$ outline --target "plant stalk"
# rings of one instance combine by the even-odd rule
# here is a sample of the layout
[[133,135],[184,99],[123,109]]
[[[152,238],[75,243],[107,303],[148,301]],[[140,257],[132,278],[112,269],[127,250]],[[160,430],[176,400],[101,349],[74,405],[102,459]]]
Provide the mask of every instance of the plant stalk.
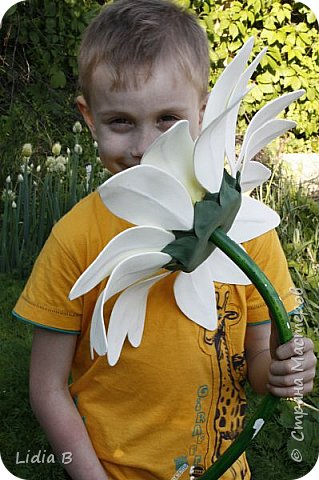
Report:
[[[241,247],[227,236],[221,229],[216,229],[210,238],[210,241],[226,254],[247,276],[255,286],[263,298],[269,310],[271,319],[275,322],[278,332],[280,343],[285,343],[292,339],[293,337],[288,315],[282,302],[278,294],[267,277]],[[265,396],[254,414],[246,424],[244,429],[237,438],[221,457],[211,466],[207,470],[200,478],[203,480],[217,480],[235,461],[246,449],[251,440],[255,437],[264,424],[272,415],[281,397],[276,397],[269,393]]]

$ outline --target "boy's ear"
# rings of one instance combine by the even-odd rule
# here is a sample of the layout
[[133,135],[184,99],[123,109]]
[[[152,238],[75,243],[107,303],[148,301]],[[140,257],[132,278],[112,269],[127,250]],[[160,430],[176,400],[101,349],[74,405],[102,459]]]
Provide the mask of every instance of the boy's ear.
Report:
[[199,115],[199,124],[200,128],[202,127],[202,123],[204,114],[207,104],[210,94],[211,93],[207,93],[202,101],[200,108]]
[[96,135],[96,131],[94,121],[89,107],[86,101],[83,96],[78,96],[76,100],[77,104],[78,107],[86,123],[89,128],[94,139],[95,140],[97,140]]

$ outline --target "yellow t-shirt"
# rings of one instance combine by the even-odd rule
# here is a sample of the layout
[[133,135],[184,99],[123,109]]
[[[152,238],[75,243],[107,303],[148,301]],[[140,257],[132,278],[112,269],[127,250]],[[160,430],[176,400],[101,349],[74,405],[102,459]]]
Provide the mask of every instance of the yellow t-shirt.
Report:
[[[253,286],[215,284],[219,317],[218,329],[213,332],[204,329],[185,317],[176,305],[173,292],[174,273],[154,285],[149,295],[144,333],[140,347],[134,349],[126,340],[118,363],[113,367],[109,366],[105,357],[90,358],[89,338],[90,322],[96,299],[105,286],[106,280],[82,297],[71,302],[67,298],[72,286],[80,275],[114,236],[131,225],[110,213],[104,206],[98,194],[93,193],[79,203],[55,226],[35,264],[32,274],[15,308],[15,314],[37,325],[60,331],[78,334],[78,341],[72,367],[72,383],[70,391],[84,420],[94,447],[107,472],[116,480],[171,480],[183,464],[208,466],[225,451],[242,429],[246,403],[243,387],[246,375],[244,341],[247,324],[257,324],[269,320],[268,310],[259,294]],[[274,284],[288,311],[295,309],[294,296],[288,291],[292,285],[284,256],[275,232],[272,231],[244,244],[247,251]],[[223,479],[250,478],[249,468],[244,454],[224,475]],[[106,329],[114,298],[104,306]],[[188,468],[179,478],[189,479]]]

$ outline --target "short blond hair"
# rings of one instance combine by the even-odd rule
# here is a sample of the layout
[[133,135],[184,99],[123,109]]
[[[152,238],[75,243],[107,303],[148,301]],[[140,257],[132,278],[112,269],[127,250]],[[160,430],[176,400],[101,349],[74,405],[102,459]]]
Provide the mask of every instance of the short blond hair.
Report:
[[87,28],[81,43],[78,59],[79,69],[79,84],[86,101],[90,103],[90,91],[93,73],[99,64],[105,65],[112,82],[112,89],[116,90],[137,84],[137,74],[143,69],[149,77],[152,68],[156,61],[168,58],[173,61],[175,66],[180,69],[186,77],[196,88],[201,96],[206,95],[208,87],[209,65],[208,43],[206,34],[192,13],[169,0],[117,0],[105,7]]

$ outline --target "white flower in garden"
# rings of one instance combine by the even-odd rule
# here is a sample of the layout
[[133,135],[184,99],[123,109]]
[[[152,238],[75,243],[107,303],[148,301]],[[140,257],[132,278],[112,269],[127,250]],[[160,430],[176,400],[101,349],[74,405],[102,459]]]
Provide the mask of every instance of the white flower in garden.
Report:
[[11,183],[11,177],[9,174],[6,178],[6,180],[5,180],[7,184]]
[[27,158],[31,157],[32,153],[32,145],[29,143],[27,143],[23,145],[22,150],[22,156]]
[[61,155],[57,156],[59,157],[53,157],[51,156],[47,157],[46,164],[47,170],[52,173],[56,173],[61,174],[65,172],[66,170],[66,166],[68,162],[68,158],[65,157]]
[[39,173],[41,172],[41,165],[38,165],[36,169],[36,172]]
[[26,174],[30,174],[32,169],[31,169],[30,165],[27,164],[29,163],[25,163],[21,165],[20,168],[22,172],[22,173]]
[[58,142],[53,145],[52,150],[53,155],[58,156],[59,156],[61,152],[61,148],[62,148],[60,143]]
[[9,189],[4,189],[2,195],[2,199],[3,201],[8,200],[12,202],[13,201],[16,199],[16,194],[13,190]]
[[83,151],[82,146],[78,144],[75,144],[74,148],[74,152],[79,155],[81,155]]
[[78,121],[77,120],[73,126],[73,132],[76,133],[81,133],[82,131],[82,126],[80,122]]
[[[270,170],[252,159],[266,144],[296,124],[292,121],[275,119],[277,115],[304,92],[300,91],[287,94],[269,103],[254,116],[247,129],[239,156],[235,154],[235,139],[237,118],[240,102],[247,92],[247,83],[265,51],[261,52],[248,68],[244,70],[253,46],[251,38],[227,67],[213,89],[204,114],[202,131],[195,143],[191,138],[187,121],[180,121],[156,140],[144,154],[140,164],[114,175],[99,188],[101,199],[112,213],[138,226],[127,229],[112,239],[74,285],[70,293],[70,300],[83,295],[109,276],[106,286],[98,299],[93,313],[90,336],[92,359],[95,351],[100,355],[107,354],[109,364],[114,365],[118,361],[126,335],[131,344],[137,348],[142,340],[148,292],[155,283],[170,274],[170,270],[183,270],[175,277],[174,292],[177,305],[186,317],[208,330],[215,330],[217,323],[214,281],[245,285],[251,283],[242,271],[208,239],[215,229],[220,228],[239,244],[252,239],[277,226],[280,220],[275,212],[261,203],[247,196],[241,197],[241,193],[260,185],[270,176]],[[112,309],[107,335],[105,329],[103,313],[104,304],[114,295],[121,292]],[[230,175],[223,169],[226,156]]]
[[17,178],[17,182],[20,183],[22,183],[24,180],[24,178],[22,174],[18,174]]
[[92,166],[91,164],[87,164],[85,165],[86,173],[86,186],[88,190],[89,186],[89,185],[92,174]]
[[11,205],[13,209],[16,209],[17,207],[17,205],[15,201],[14,202],[13,200]]

